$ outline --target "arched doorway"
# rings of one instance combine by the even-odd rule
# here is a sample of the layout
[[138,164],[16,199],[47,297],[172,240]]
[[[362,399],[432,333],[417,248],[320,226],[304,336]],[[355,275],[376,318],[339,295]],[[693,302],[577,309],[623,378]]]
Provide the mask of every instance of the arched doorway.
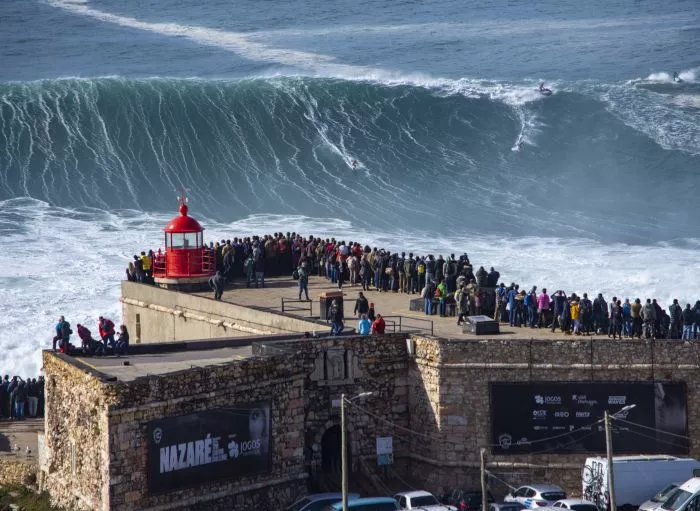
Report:
[[[341,445],[342,441],[341,434],[341,429],[339,425],[335,425],[326,430],[322,437],[321,448],[322,462],[321,467],[323,473],[340,474],[342,470]],[[348,465],[351,466],[350,457],[350,440],[348,435],[347,442]]]

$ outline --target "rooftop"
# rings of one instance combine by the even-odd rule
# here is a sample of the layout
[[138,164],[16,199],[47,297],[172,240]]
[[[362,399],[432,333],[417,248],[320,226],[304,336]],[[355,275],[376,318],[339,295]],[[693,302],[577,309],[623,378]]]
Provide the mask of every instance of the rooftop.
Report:
[[[105,357],[75,357],[75,360],[107,376],[125,382],[133,381],[138,378],[150,375],[160,375],[192,368],[224,364],[237,360],[242,360],[252,356],[252,348],[250,342],[245,345],[204,349],[194,346],[187,347],[188,342],[154,345],[160,349],[158,353],[142,353],[137,352],[128,356],[120,357],[109,356]],[[165,351],[168,346],[173,347],[174,351]],[[144,347],[149,345],[140,345]]]

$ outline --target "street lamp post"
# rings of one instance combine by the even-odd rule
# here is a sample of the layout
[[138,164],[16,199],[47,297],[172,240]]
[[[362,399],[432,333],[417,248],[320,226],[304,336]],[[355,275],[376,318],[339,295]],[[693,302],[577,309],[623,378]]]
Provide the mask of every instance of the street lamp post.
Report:
[[634,403],[626,406],[611,416],[606,409],[604,413],[604,417],[606,440],[607,465],[608,481],[608,493],[609,497],[610,511],[617,511],[615,496],[613,464],[613,456],[611,430],[610,421],[611,417],[614,418],[619,414],[630,410],[636,406]]
[[347,440],[347,428],[345,406],[346,401],[350,402],[356,399],[369,396],[373,394],[372,392],[363,392],[347,400],[345,393],[341,394],[341,459],[342,471],[341,476],[342,498],[342,507],[343,511],[348,511],[348,493]]

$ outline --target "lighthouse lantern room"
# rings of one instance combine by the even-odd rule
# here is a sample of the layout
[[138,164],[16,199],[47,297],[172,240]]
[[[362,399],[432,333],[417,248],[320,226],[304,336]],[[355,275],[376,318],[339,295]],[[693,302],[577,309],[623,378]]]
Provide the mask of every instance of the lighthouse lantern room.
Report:
[[206,247],[203,240],[203,228],[198,221],[188,215],[187,199],[183,193],[179,199],[180,203],[179,210],[180,215],[172,219],[164,229],[165,241],[165,253],[159,251],[154,260],[154,277],[156,284],[162,287],[189,290],[200,289],[206,287],[209,277],[215,273],[216,258],[212,250]]

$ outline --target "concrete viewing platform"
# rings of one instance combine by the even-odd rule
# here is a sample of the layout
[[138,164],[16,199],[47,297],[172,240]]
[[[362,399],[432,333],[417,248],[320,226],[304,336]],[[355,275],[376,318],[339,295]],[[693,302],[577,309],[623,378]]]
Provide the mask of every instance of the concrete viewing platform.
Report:
[[189,369],[229,363],[235,360],[242,360],[252,355],[251,345],[236,347],[227,347],[215,349],[199,350],[184,350],[166,351],[162,353],[137,354],[125,357],[75,357],[82,363],[104,374],[122,381],[132,381],[140,377],[151,375],[161,375]]
[[[330,327],[326,322],[318,320],[320,311],[319,295],[328,292],[338,291],[337,285],[322,277],[312,276],[309,280],[308,288],[311,301],[311,314],[307,303],[287,303],[282,311],[282,300],[298,300],[298,283],[290,277],[273,277],[265,281],[265,288],[246,288],[243,280],[238,280],[227,286],[221,301],[242,306],[282,313],[309,321],[309,332],[326,332]],[[432,335],[447,339],[484,339],[489,337],[465,333],[456,324],[457,317],[441,317],[437,315],[428,316],[421,312],[409,310],[409,302],[421,295],[377,291],[373,290],[363,292],[370,303],[374,303],[375,313],[383,315],[387,324],[386,332],[399,331],[399,320],[403,331],[418,331],[424,334],[431,334],[432,321]],[[505,323],[501,323],[499,337],[525,339],[572,339],[580,336],[566,335],[559,331],[553,333],[547,328],[511,327]],[[344,299],[345,329],[356,328],[359,318],[353,316],[355,301],[362,288],[360,284],[353,286],[344,283],[343,289]],[[198,292],[201,297],[212,297],[214,292]],[[606,335],[594,337],[608,339]]]

